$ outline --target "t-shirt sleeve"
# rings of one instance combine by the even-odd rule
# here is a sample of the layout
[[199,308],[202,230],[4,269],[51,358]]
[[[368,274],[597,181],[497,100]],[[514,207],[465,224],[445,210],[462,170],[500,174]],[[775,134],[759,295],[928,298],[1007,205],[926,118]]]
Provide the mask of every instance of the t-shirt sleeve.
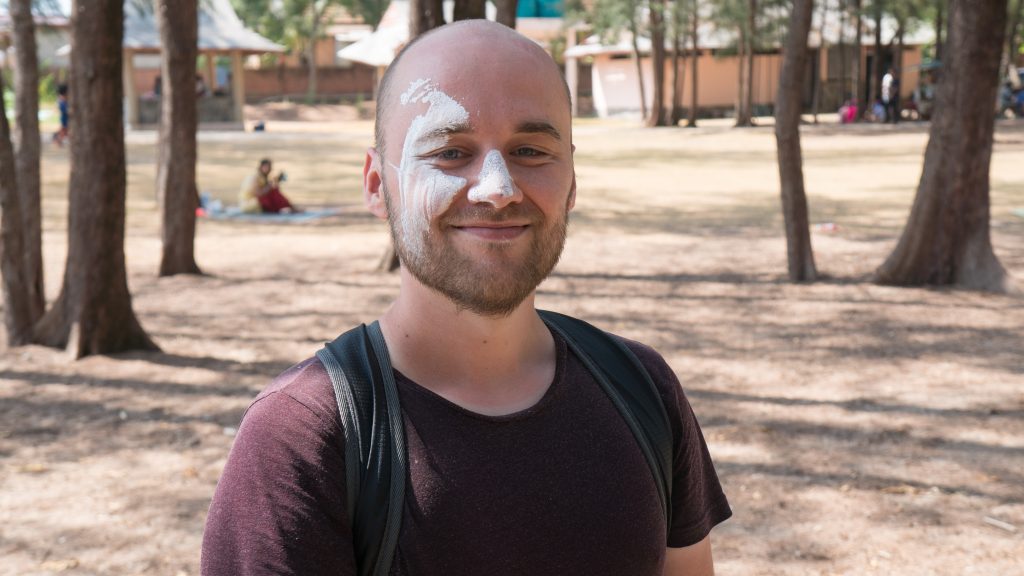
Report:
[[668,533],[667,546],[675,548],[688,546],[698,543],[708,535],[713,527],[729,518],[732,512],[718,478],[707,446],[696,418],[675,374],[661,356],[651,348],[631,341],[625,342],[646,367],[659,389],[673,429],[674,445],[672,504],[672,523]]
[[206,576],[287,575],[356,575],[346,504],[344,441],[339,418],[327,411],[323,401],[285,389],[263,392],[250,407],[244,417],[210,507],[202,548],[201,573]]

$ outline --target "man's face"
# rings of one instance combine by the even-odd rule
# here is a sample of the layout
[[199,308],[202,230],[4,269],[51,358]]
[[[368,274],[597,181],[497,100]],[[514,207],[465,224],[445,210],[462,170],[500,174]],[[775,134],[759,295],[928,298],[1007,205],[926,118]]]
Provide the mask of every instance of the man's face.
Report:
[[[502,316],[512,312],[554,268],[564,244],[568,215],[575,197],[570,117],[563,84],[548,56],[517,45],[504,52],[473,37],[459,42],[434,37],[424,41],[419,52],[407,54],[400,70],[393,83],[392,113],[386,115],[385,136],[388,146],[380,162],[388,219],[399,256],[409,272],[421,282],[445,295],[459,306],[483,315]],[[500,65],[489,57],[491,53],[502,54]],[[450,59],[438,52],[458,52]]]
[[268,175],[271,171],[272,167],[272,163],[261,163],[259,169],[260,173],[264,175],[264,176]]

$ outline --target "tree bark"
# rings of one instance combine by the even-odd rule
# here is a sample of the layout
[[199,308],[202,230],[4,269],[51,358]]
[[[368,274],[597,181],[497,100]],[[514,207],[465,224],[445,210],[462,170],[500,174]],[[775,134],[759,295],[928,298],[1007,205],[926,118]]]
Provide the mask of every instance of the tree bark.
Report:
[[472,19],[482,19],[486,17],[485,4],[485,0],[454,0],[453,13],[453,21]]
[[846,101],[848,97],[847,82],[848,78],[847,73],[847,49],[845,31],[847,20],[847,9],[846,0],[840,0],[839,11],[839,32],[838,41],[839,63],[839,73],[840,81],[839,94],[841,103]]
[[691,100],[688,112],[687,127],[693,128],[697,127],[698,87],[698,70],[699,48],[699,16],[698,12],[699,6],[698,0],[693,0],[692,6],[691,19],[692,60],[691,65]]
[[648,127],[668,125],[665,109],[664,95],[666,51],[665,52],[664,0],[652,0],[649,4],[649,20],[651,32],[652,71],[653,91],[651,108],[645,122]]
[[809,230],[808,209],[802,170],[802,155],[799,130],[801,115],[801,91],[808,59],[807,43],[813,12],[813,0],[794,0],[783,59],[776,102],[776,123],[775,128],[781,189],[781,196],[787,242],[788,275],[792,282],[810,282],[817,278]]
[[421,34],[445,24],[442,4],[442,0],[410,0],[409,15],[410,13],[410,41]]
[[1015,58],[1019,50],[1017,39],[1021,21],[1024,16],[1024,0],[1017,0],[1015,7],[1011,15],[1011,18],[1007,32],[1006,45],[1006,61],[1016,69]]
[[747,33],[744,26],[739,26],[738,59],[738,76],[736,104],[736,110],[735,127],[749,126],[750,123],[746,105],[744,101],[747,93],[746,86],[747,79],[746,74],[745,57],[747,42]]
[[123,4],[121,0],[90,0],[87,4],[77,1],[73,4],[70,77],[71,95],[71,162],[68,236],[69,246],[62,288],[57,301],[35,327],[34,339],[39,343],[68,349],[75,358],[134,349],[158,349],[141,327],[132,309],[125,264],[125,199],[126,187],[122,70]]
[[496,21],[510,28],[515,29],[516,27],[518,0],[495,0],[496,14]]
[[854,0],[854,5],[856,13],[856,21],[855,54],[853,75],[854,77],[854,98],[857,103],[857,120],[863,119],[868,105],[867,99],[862,100],[865,92],[863,82],[864,77],[862,64],[864,59],[863,50],[863,27],[862,0]]
[[197,131],[197,100],[194,92],[194,78],[198,49],[198,0],[159,0],[155,10],[162,44],[161,61],[161,73],[164,80],[161,98],[161,115],[157,193],[162,209],[162,258],[159,270],[159,276],[202,273],[194,259],[194,243],[198,202],[196,186]]
[[[30,342],[33,319],[30,314],[29,295],[30,280],[25,260],[23,223],[18,188],[18,176],[15,166],[15,155],[4,103],[0,97],[0,274],[2,278],[4,321],[8,346],[17,346]],[[0,95],[3,91],[3,77],[0,73]]]
[[825,35],[826,31],[828,4],[828,0],[821,1],[821,15],[818,29],[819,41],[819,48],[815,55],[815,59],[814,70],[816,70],[813,96],[812,101],[813,124],[819,124],[819,111],[823,94],[823,85],[826,79],[823,75],[821,64],[823,52],[827,64],[828,54],[828,47]]
[[944,53],[944,43],[943,38],[944,26],[943,21],[947,0],[939,0],[936,12],[936,17],[935,28],[936,38],[935,59],[941,63]]
[[994,254],[990,237],[989,175],[994,129],[993,105],[998,89],[998,73],[1007,13],[1007,0],[952,0],[950,4],[944,79],[939,85],[922,174],[908,222],[894,251],[876,273],[876,282],[897,285],[954,285],[988,291],[1003,291],[1010,288],[1009,276]]
[[635,10],[631,17],[630,22],[631,40],[634,59],[636,64],[638,79],[641,110],[641,119],[643,120],[647,118],[648,113],[646,101],[646,94],[642,64],[642,56],[639,49],[638,38],[639,33],[636,18],[637,18]]
[[[682,27],[684,23],[681,19],[680,15],[674,12],[675,27],[673,25],[672,81],[671,110],[669,116],[670,125],[677,126],[682,118],[682,111],[683,81],[685,77],[685,59],[682,53],[685,45],[685,33]],[[682,0],[675,0],[674,11],[683,10],[680,6]]]
[[41,318],[45,310],[45,301],[42,252],[41,201],[41,178],[40,173],[41,141],[38,117],[39,107],[39,77],[35,26],[31,12],[32,0],[11,0],[9,8],[13,27],[13,37],[17,61],[17,71],[14,88],[18,139],[15,159],[18,185],[17,190],[22,221],[22,249],[24,254],[25,278],[28,292],[27,309],[32,324]]
[[885,72],[885,68],[882,61],[882,42],[881,38],[882,20],[882,11],[881,6],[876,0],[874,36],[874,54],[872,72],[872,88],[871,93],[874,100],[881,99],[881,85]]

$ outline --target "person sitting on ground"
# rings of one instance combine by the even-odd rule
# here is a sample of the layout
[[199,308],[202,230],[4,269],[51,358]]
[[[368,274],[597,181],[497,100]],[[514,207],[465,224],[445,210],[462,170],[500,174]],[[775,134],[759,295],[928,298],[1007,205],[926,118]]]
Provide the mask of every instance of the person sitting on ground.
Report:
[[300,211],[280,192],[279,183],[285,180],[285,175],[282,171],[277,177],[271,177],[272,162],[268,157],[260,161],[257,173],[249,175],[243,183],[240,192],[239,204],[243,212],[250,213],[287,213]]

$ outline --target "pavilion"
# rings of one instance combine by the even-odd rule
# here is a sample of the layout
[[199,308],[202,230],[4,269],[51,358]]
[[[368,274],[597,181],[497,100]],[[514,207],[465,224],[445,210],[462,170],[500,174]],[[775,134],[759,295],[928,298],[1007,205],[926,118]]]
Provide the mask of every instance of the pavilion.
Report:
[[[243,60],[245,56],[284,52],[285,48],[245,27],[228,0],[203,0],[199,5],[198,49],[200,55],[206,56],[207,70],[203,75],[211,95],[199,99],[199,123],[242,127],[245,91]],[[125,0],[123,69],[126,126],[136,127],[157,124],[160,113],[159,96],[155,94],[140,95],[135,64],[135,55],[155,55],[161,52],[160,36],[153,12],[138,9],[133,0]],[[215,59],[223,56],[230,57],[231,69],[226,86],[218,86]]]

